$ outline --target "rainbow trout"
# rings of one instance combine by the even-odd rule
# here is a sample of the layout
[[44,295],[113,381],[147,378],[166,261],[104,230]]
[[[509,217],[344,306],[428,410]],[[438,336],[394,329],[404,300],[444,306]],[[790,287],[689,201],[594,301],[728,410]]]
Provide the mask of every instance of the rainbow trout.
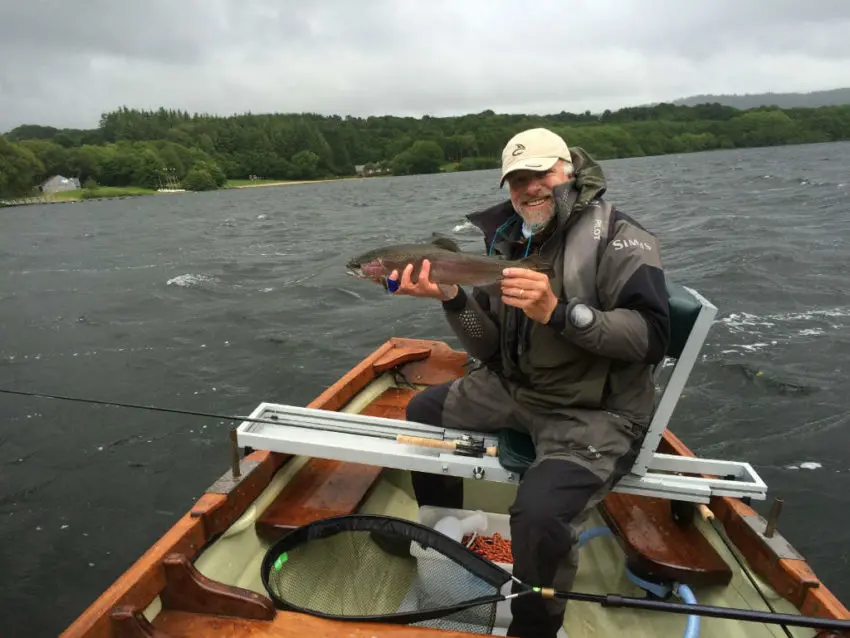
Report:
[[431,265],[430,280],[434,283],[452,285],[488,286],[502,280],[502,270],[509,267],[526,268],[553,276],[551,266],[536,254],[516,261],[464,253],[452,239],[438,236],[427,243],[393,245],[372,250],[350,260],[346,265],[350,276],[382,283],[386,288],[386,278],[396,269],[400,275],[408,263],[414,264],[414,270],[411,276],[412,282],[416,282],[424,259],[428,259]]

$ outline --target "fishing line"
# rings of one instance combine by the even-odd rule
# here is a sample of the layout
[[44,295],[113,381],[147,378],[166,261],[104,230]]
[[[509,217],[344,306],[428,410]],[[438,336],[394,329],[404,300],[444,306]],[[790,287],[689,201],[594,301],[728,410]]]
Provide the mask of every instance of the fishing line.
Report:
[[245,416],[219,414],[154,406],[102,400],[45,393],[21,391],[0,388],[0,393],[33,397],[45,398],[92,404],[145,410],[211,418],[235,421],[243,421],[279,425],[279,421],[253,418]]
[[[707,506],[700,504],[699,510],[703,518],[712,525],[726,547],[733,556],[756,591],[772,613],[777,613],[775,609],[761,589],[746,565],[739,555],[737,549],[733,545],[721,523]],[[787,626],[783,624],[781,626],[788,638],[794,638]]]

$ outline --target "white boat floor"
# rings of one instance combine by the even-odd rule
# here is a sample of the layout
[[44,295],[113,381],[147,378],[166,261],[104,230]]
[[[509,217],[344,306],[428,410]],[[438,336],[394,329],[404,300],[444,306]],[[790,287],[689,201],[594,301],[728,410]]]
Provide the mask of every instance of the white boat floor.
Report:
[[[267,595],[260,576],[260,566],[268,546],[256,533],[254,523],[308,458],[299,457],[286,464],[243,516],[197,558],[195,565],[201,573],[212,579]],[[634,638],[683,637],[687,618],[682,615],[643,610],[607,608],[595,603],[571,601],[568,605],[564,624],[565,638],[627,636]],[[594,594],[612,593],[629,596],[643,596],[644,592],[630,581],[625,574],[623,552],[614,539],[599,536],[582,548],[574,590]],[[733,579],[727,587],[692,587],[698,603],[729,607],[769,611],[720,538],[710,526],[699,520],[696,524],[734,571]],[[414,499],[409,474],[399,470],[386,470],[360,509],[362,513],[384,514],[412,520],[418,520],[418,505]],[[781,626],[705,617],[700,619],[699,638],[780,638],[786,636]],[[515,488],[508,485],[470,480],[466,481],[465,508],[505,514]],[[757,581],[778,613],[798,613],[792,605],[777,595],[767,584]],[[395,595],[388,584],[358,582],[358,588],[370,596]],[[316,579],[326,580],[335,572],[331,565],[325,571],[318,564],[314,570]],[[158,597],[144,612],[151,621],[161,609]],[[813,630],[789,628],[793,636],[812,637]],[[593,526],[604,524],[595,511],[586,525]],[[504,628],[493,635],[504,635]]]

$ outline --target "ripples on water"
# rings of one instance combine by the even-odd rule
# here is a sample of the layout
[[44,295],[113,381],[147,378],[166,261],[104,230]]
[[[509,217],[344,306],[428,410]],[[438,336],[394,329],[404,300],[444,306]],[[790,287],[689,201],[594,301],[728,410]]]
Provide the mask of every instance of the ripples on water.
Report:
[[[348,256],[382,243],[424,239],[434,231],[453,235],[466,251],[482,251],[480,236],[462,215],[500,200],[496,171],[379,179],[4,210],[0,252],[0,386],[209,412],[244,415],[262,400],[305,404],[391,335],[443,339],[458,347],[434,303],[388,296],[377,287],[346,277],[343,264]],[[839,596],[850,601],[848,527],[850,397],[846,363],[850,350],[850,297],[847,292],[850,219],[850,143],[605,161],[611,200],[661,237],[665,265],[674,279],[699,291],[720,307],[718,318],[674,418],[674,430],[700,455],[751,461],[785,505],[780,527]],[[0,508],[2,543],[17,550],[3,553],[2,567],[5,635],[55,635],[162,534],[227,467],[227,421],[0,395]],[[42,613],[44,596],[51,600],[53,614]]]

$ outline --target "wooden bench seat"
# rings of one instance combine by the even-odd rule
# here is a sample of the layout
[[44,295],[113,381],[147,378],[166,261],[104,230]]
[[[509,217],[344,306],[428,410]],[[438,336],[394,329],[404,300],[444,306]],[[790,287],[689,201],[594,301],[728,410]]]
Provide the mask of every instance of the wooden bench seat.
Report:
[[709,585],[727,585],[732,577],[732,570],[696,526],[690,524],[680,525],[674,520],[669,500],[658,498],[617,493],[610,493],[599,506],[599,511],[606,523],[616,536],[626,555],[628,567],[640,577],[655,581],[676,582],[694,586]]
[[[382,467],[316,458],[312,458],[303,466],[256,522],[257,534],[272,542],[291,529],[320,519],[353,513],[363,501],[382,472]],[[404,419],[405,404],[417,391],[412,389],[388,388],[361,413],[369,416]]]
[[173,611],[164,611],[154,621],[153,625],[159,638],[196,638],[200,636],[219,636],[223,637],[246,636],[253,638],[469,638],[469,633],[381,623],[357,623],[329,620],[298,613],[279,611],[272,621],[263,621],[202,615]]

